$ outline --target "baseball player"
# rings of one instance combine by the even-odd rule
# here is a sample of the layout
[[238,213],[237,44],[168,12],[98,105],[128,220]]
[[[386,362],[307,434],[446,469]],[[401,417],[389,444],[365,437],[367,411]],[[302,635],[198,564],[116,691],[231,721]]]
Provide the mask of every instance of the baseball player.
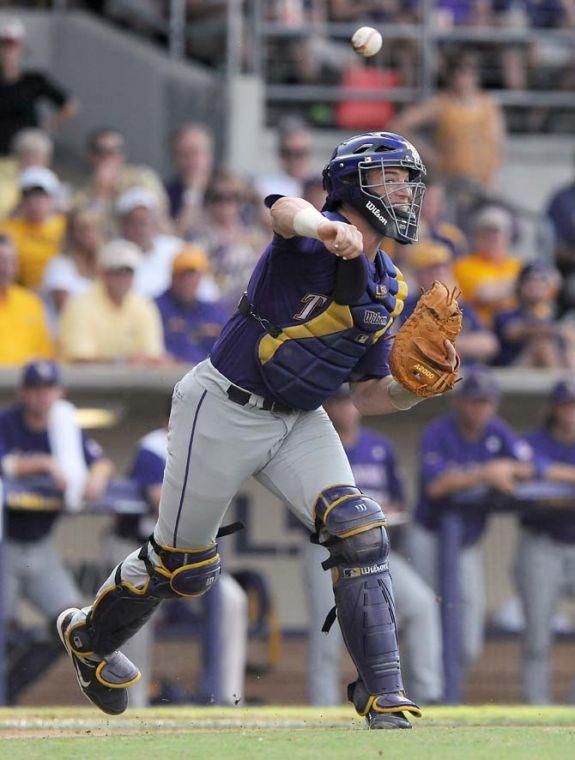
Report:
[[[389,556],[390,569],[392,574],[398,624],[405,638],[406,649],[403,660],[413,698],[424,704],[441,701],[443,691],[443,676],[440,615],[434,592],[399,553],[391,552]],[[323,405],[342,441],[358,487],[385,508],[386,517],[400,520],[404,512],[403,484],[395,450],[388,438],[360,425],[361,418],[351,399],[349,387],[346,383]],[[308,687],[310,703],[317,705],[332,705],[340,703],[339,665],[341,657],[341,637],[336,627],[326,636],[321,627],[332,604],[328,577],[322,571],[320,562],[329,556],[326,549],[308,542],[302,547],[305,585],[310,616],[308,644]]]
[[[207,360],[198,365],[175,386],[169,430],[168,455],[157,525],[148,542],[117,566],[90,607],[62,611],[57,628],[75,666],[84,694],[107,713],[120,713],[127,708],[127,688],[141,676],[137,668],[117,650],[148,619],[163,598],[200,595],[211,587],[221,571],[216,540],[225,512],[243,481],[251,475],[282,499],[328,549],[330,557],[323,567],[332,569],[337,614],[345,642],[359,674],[348,690],[349,698],[371,728],[410,728],[409,715],[420,716],[420,708],[405,695],[401,676],[391,581],[387,561],[389,547],[382,508],[358,489],[343,447],[321,404],[345,381],[351,381],[354,401],[363,414],[383,414],[410,408],[421,398],[391,377],[388,360],[390,345],[383,337],[402,308],[407,289],[401,274],[380,247],[385,235],[407,244],[416,239],[426,170],[414,146],[398,135],[383,132],[359,135],[338,146],[323,173],[327,192],[325,211],[319,212],[303,199],[267,196],[275,236],[258,261],[245,294]],[[443,343],[447,374],[455,374],[459,359],[451,342]],[[437,377],[422,359],[422,377]]]
[[[529,704],[551,704],[551,657],[553,614],[562,595],[575,593],[575,515],[570,511],[564,511],[559,515],[525,514],[522,518],[522,528],[516,567],[516,580],[521,598],[525,619],[523,646],[523,696]],[[573,382],[559,381],[551,393],[549,415],[544,425],[530,433],[526,439],[543,465],[545,480],[575,484],[575,386]]]

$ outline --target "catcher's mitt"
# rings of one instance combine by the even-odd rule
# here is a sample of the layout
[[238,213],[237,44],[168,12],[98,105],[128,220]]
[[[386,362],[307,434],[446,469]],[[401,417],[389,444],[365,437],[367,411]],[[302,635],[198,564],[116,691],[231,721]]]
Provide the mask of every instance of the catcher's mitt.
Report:
[[453,367],[446,353],[445,343],[446,339],[454,343],[462,328],[462,312],[457,302],[455,289],[451,292],[443,283],[436,281],[431,288],[422,294],[413,312],[399,330],[395,337],[390,356],[391,371],[395,379],[411,392],[422,397],[430,397],[452,389],[457,379],[460,358]]

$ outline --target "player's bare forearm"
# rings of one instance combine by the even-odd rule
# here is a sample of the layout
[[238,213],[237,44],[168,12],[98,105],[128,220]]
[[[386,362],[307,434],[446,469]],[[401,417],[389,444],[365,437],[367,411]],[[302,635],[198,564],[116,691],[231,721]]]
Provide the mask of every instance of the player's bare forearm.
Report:
[[363,238],[361,233],[354,225],[339,221],[332,221],[323,216],[313,205],[300,198],[280,197],[271,208],[272,227],[274,232],[288,239],[297,235],[320,240],[328,251],[341,258],[352,259],[360,255],[363,250]]
[[379,379],[374,379],[351,384],[352,390],[352,399],[356,407],[362,416],[391,414],[400,411],[402,411],[390,394],[390,387],[397,382],[390,376]]

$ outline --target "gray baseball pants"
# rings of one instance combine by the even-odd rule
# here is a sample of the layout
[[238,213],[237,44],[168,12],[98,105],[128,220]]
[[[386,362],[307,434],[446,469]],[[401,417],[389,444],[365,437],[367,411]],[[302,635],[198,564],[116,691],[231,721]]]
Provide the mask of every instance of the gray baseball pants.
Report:
[[49,618],[55,618],[66,607],[76,606],[82,602],[83,595],[69,571],[65,568],[53,542],[53,538],[49,535],[37,541],[27,542],[8,540],[5,546],[4,567],[5,615],[8,620],[15,618],[18,602],[22,599],[29,601],[41,612]]
[[[480,543],[461,549],[459,584],[461,611],[461,630],[462,664],[468,669],[481,657],[484,639],[485,601],[485,588],[482,551]],[[434,591],[439,595],[439,541],[434,533],[418,525],[411,525],[408,531],[407,552],[410,562],[421,577],[425,579]]]
[[552,703],[551,684],[551,651],[553,636],[552,626],[554,613],[561,596],[565,594],[575,595],[575,545],[556,541],[545,533],[522,529],[515,569],[516,584],[521,598],[525,619],[523,638],[523,652],[522,675],[524,699],[530,704],[544,705]]

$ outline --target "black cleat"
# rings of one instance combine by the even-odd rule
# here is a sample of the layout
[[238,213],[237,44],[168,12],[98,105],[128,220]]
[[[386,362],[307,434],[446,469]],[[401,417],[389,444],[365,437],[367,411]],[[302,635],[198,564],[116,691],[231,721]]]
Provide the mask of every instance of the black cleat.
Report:
[[411,729],[412,725],[402,712],[394,713],[378,713],[373,710],[370,710],[365,717],[369,730],[384,729]]
[[56,625],[59,636],[72,661],[80,687],[86,697],[102,711],[111,715],[118,715],[124,712],[128,705],[127,687],[132,685],[141,678],[141,674],[137,667],[123,654],[117,651],[106,657],[96,660],[79,656],[71,650],[66,634],[69,625],[73,617],[79,610],[75,608],[69,608],[59,615]]

